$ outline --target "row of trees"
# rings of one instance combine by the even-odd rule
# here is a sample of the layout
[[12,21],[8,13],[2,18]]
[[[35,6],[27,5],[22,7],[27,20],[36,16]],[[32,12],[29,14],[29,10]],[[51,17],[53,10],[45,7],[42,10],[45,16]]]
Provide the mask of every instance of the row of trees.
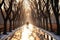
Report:
[[7,23],[9,20],[9,29],[8,27],[9,32],[13,31],[11,30],[14,29],[19,26],[20,26],[20,16],[21,12],[20,14],[21,7],[20,2],[18,3],[17,4],[16,0],[1,0],[0,5],[0,12],[4,21],[4,23],[3,34],[7,34],[7,27],[8,23]]
[[[30,2],[30,5],[31,5],[32,14],[34,17],[33,17],[33,20],[37,21],[35,19],[37,19],[38,23],[40,27],[44,28],[45,29],[49,31],[53,32],[59,35],[60,33],[59,31],[60,31],[60,20],[59,20],[60,13],[59,13],[60,10],[59,9],[59,0],[30,0],[29,2]],[[54,20],[54,22],[52,22]],[[56,21],[56,23],[54,23]],[[55,27],[54,25],[56,25]],[[51,18],[54,17],[54,18]],[[55,24],[53,25],[53,24]],[[55,19],[54,18],[55,18]],[[39,20],[39,21],[38,21]],[[35,24],[36,24],[36,23]],[[54,31],[55,30],[55,31]]]
[[[57,27],[56,27],[56,31],[54,31],[55,33],[60,34],[59,30],[60,31],[60,24],[59,23],[60,20],[59,20],[59,0],[38,0],[38,3],[37,3],[39,5],[40,8],[38,9],[40,11],[40,14],[42,13],[42,15],[40,15],[40,18],[42,18],[41,22],[43,20],[42,24],[43,24],[43,27],[45,29],[53,32],[53,30],[55,29],[55,27],[53,28],[52,24],[54,24],[54,23],[52,23],[52,21],[53,19],[51,20],[52,17],[50,16],[53,15],[55,17],[56,22],[55,25],[57,25]],[[48,24],[50,24],[50,30],[49,30],[49,27]],[[45,24],[46,24],[46,27]],[[43,15],[43,16],[42,15]],[[41,17],[42,16],[42,17]],[[49,22],[48,21],[49,21]]]

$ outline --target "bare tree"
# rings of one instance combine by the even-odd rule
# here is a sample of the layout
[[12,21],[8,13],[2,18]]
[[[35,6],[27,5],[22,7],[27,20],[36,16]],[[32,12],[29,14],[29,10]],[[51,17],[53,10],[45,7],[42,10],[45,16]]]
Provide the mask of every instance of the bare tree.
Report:
[[58,6],[59,0],[52,0],[50,1],[54,14],[56,19],[57,29],[57,34],[60,34],[60,31],[59,33],[60,29],[59,18],[59,11]]
[[3,10],[1,7],[1,14],[3,18],[4,22],[4,30],[3,34],[7,34],[7,21],[11,12],[12,8],[11,10],[12,6],[11,6],[13,1],[11,1],[13,0],[9,1],[9,8],[6,8],[6,6],[7,6],[5,1],[7,0],[2,1],[5,3],[3,3],[4,11]]

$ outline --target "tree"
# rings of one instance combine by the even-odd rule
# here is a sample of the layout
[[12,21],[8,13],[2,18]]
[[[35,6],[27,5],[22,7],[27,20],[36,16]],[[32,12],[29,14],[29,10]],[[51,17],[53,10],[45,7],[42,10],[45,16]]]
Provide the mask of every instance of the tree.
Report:
[[52,0],[50,1],[54,14],[56,19],[57,29],[57,33],[59,36],[60,32],[59,33],[60,29],[59,18],[59,11],[58,6],[59,0]]
[[46,10],[49,18],[50,26],[50,31],[52,31],[52,25],[50,15],[49,4],[49,0],[46,1],[48,2],[44,5],[46,5]]
[[[4,9],[1,8],[1,14],[3,18],[4,22],[4,30],[3,34],[7,34],[7,21],[11,12],[12,8],[11,10],[12,6],[11,6],[13,1],[12,0],[8,1],[9,5],[7,9],[6,6],[7,6],[5,1],[7,0],[3,0],[4,3],[3,4]],[[4,11],[3,12],[3,10],[4,10]]]

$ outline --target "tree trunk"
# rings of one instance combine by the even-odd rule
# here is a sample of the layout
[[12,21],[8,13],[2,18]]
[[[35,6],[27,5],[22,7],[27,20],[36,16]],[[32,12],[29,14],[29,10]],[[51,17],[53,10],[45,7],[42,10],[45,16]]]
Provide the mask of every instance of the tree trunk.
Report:
[[45,18],[43,18],[43,27],[45,30]]
[[7,34],[7,20],[4,20],[4,30],[3,34]]
[[50,15],[49,16],[49,20],[50,24],[49,22],[50,26],[50,31],[52,31],[52,25]]
[[42,28],[42,16],[41,18],[41,24],[40,22]]
[[59,20],[59,16],[57,15],[54,17],[56,18],[57,30],[57,34],[60,35],[60,27]]
[[48,30],[48,19],[46,17],[46,30]]
[[10,19],[10,25],[9,32],[12,32],[12,21]]
[[42,29],[43,27],[43,16],[42,18]]
[[52,31],[52,26],[50,14],[49,5],[49,0],[47,0],[47,4],[46,5],[47,9],[47,13],[49,18],[50,26],[50,31]]
[[15,28],[14,23],[14,19],[13,22],[13,31]]

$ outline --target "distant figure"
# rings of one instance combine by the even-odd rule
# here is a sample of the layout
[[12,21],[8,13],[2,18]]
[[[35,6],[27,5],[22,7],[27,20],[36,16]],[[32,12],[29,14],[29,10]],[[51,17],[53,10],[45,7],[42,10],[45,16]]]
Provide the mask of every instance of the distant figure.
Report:
[[27,22],[27,29],[29,29],[28,24],[29,26],[29,22]]
[[29,22],[27,22],[27,25],[29,25]]

